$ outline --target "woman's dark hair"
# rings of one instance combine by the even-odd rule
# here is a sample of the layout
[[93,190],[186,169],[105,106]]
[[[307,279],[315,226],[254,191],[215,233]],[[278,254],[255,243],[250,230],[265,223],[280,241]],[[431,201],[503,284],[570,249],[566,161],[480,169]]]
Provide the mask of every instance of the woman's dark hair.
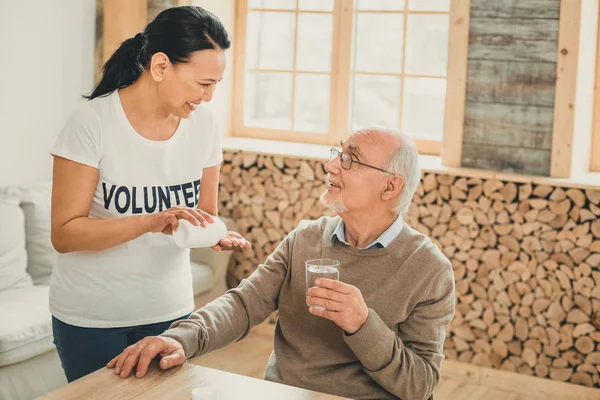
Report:
[[168,56],[171,63],[176,64],[186,62],[192,53],[196,51],[211,49],[228,49],[231,44],[227,31],[219,19],[213,14],[198,6],[182,6],[167,9],[158,14],[154,20],[148,24],[144,31],[139,33],[132,38],[125,40],[103,66],[102,78],[91,94],[83,97],[91,100],[97,97],[107,95],[118,89],[131,85],[139,78],[144,69],[149,67],[150,61],[153,55],[158,52],[163,52]]

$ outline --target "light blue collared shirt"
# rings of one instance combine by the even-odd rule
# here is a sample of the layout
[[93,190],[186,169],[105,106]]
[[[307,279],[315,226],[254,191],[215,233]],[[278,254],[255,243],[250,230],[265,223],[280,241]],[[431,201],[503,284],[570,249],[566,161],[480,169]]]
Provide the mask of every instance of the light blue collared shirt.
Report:
[[[402,229],[403,223],[402,216],[399,215],[393,223],[376,239],[372,243],[365,247],[358,250],[361,250],[379,248],[384,248],[388,246],[400,233]],[[335,230],[330,239],[331,241],[335,238],[342,243],[350,247],[350,244],[346,241],[345,234],[345,224],[341,218]]]

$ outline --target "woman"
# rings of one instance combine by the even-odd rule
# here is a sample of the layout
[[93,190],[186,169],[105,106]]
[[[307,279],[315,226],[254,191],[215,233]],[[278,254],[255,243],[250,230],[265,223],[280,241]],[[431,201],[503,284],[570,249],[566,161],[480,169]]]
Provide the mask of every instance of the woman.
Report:
[[[146,336],[161,334],[174,320],[186,318],[193,310],[192,280],[189,262],[189,250],[177,249],[170,235],[178,226],[178,219],[185,219],[196,225],[212,223],[211,215],[217,215],[217,196],[220,164],[222,160],[219,129],[215,116],[200,104],[211,100],[216,85],[222,78],[225,66],[224,51],[231,46],[228,34],[220,21],[212,14],[199,7],[189,6],[164,10],[140,33],[124,42],[105,64],[102,79],[84,104],[76,110],[66,124],[51,152],[54,157],[52,207],[52,242],[59,254],[50,289],[50,310],[53,316],[54,341],[68,380],[72,381],[102,367],[126,347]],[[250,248],[250,244],[239,234],[231,232],[214,249]]]

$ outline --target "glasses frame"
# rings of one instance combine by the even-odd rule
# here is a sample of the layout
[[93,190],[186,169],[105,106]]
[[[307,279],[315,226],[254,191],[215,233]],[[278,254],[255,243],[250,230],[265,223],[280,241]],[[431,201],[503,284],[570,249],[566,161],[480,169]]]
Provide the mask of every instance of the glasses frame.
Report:
[[[340,166],[345,170],[350,170],[353,163],[365,166],[395,176],[396,174],[380,168],[364,163],[354,160],[350,154],[346,153],[335,148],[330,148],[330,161],[336,159],[334,158],[340,157]],[[350,160],[348,165],[346,168],[343,164],[348,162],[344,160],[344,156],[347,156],[347,159]]]

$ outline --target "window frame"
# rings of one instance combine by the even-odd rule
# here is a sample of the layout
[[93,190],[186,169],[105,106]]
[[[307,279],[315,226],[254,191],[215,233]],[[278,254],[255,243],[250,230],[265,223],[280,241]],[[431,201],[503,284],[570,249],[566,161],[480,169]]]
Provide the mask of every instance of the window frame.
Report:
[[[248,0],[240,0],[236,2],[235,19],[234,76],[232,110],[231,116],[232,136],[294,142],[329,145],[334,145],[347,138],[350,133],[349,121],[351,76],[356,72],[351,70],[352,40],[343,40],[343,38],[352,38],[354,14],[354,0],[334,0],[334,8],[332,12],[325,12],[333,15],[332,52],[331,72],[327,73],[330,78],[329,124],[327,133],[318,133],[245,126],[243,122],[245,81],[245,60],[248,12]],[[421,154],[440,155],[442,141],[414,139]],[[449,91],[449,67],[445,77],[435,77],[447,80],[445,107],[464,97],[464,87],[460,94]],[[448,13],[430,12],[408,12],[408,0],[406,1],[404,14],[449,14],[451,22],[453,5]],[[468,28],[467,36],[458,47],[464,47],[465,53],[468,46]],[[446,121],[448,112],[444,111],[444,139],[448,131]],[[286,12],[295,12],[297,21],[300,13],[312,13],[302,10],[295,9]],[[400,119],[402,114],[404,88],[402,83],[402,93],[400,103]],[[406,24],[404,24],[403,47],[406,48]],[[293,93],[292,104],[292,119],[295,106],[295,96]],[[383,75],[396,75],[404,79],[408,74],[400,74],[380,74]],[[297,43],[298,28],[296,22],[295,42]],[[464,0],[452,0],[452,5],[456,2],[464,2]],[[289,72],[298,73],[294,66]],[[449,31],[449,41],[452,46],[452,37]],[[453,59],[449,49],[448,60]]]
[[571,178],[575,119],[575,107],[577,75],[579,51],[582,0],[561,0],[560,4],[557,67],[554,106],[554,119],[552,131],[552,139],[550,173],[550,177],[559,178]]
[[595,73],[594,98],[593,103],[593,112],[592,129],[591,146],[589,170],[592,172],[600,172],[600,11],[597,30],[597,43]]
[[450,10],[448,58],[446,80],[447,78],[444,129],[441,147],[441,163],[445,166],[458,168],[462,166],[462,148],[466,94],[466,87],[468,59],[470,12],[470,0],[451,0]]

